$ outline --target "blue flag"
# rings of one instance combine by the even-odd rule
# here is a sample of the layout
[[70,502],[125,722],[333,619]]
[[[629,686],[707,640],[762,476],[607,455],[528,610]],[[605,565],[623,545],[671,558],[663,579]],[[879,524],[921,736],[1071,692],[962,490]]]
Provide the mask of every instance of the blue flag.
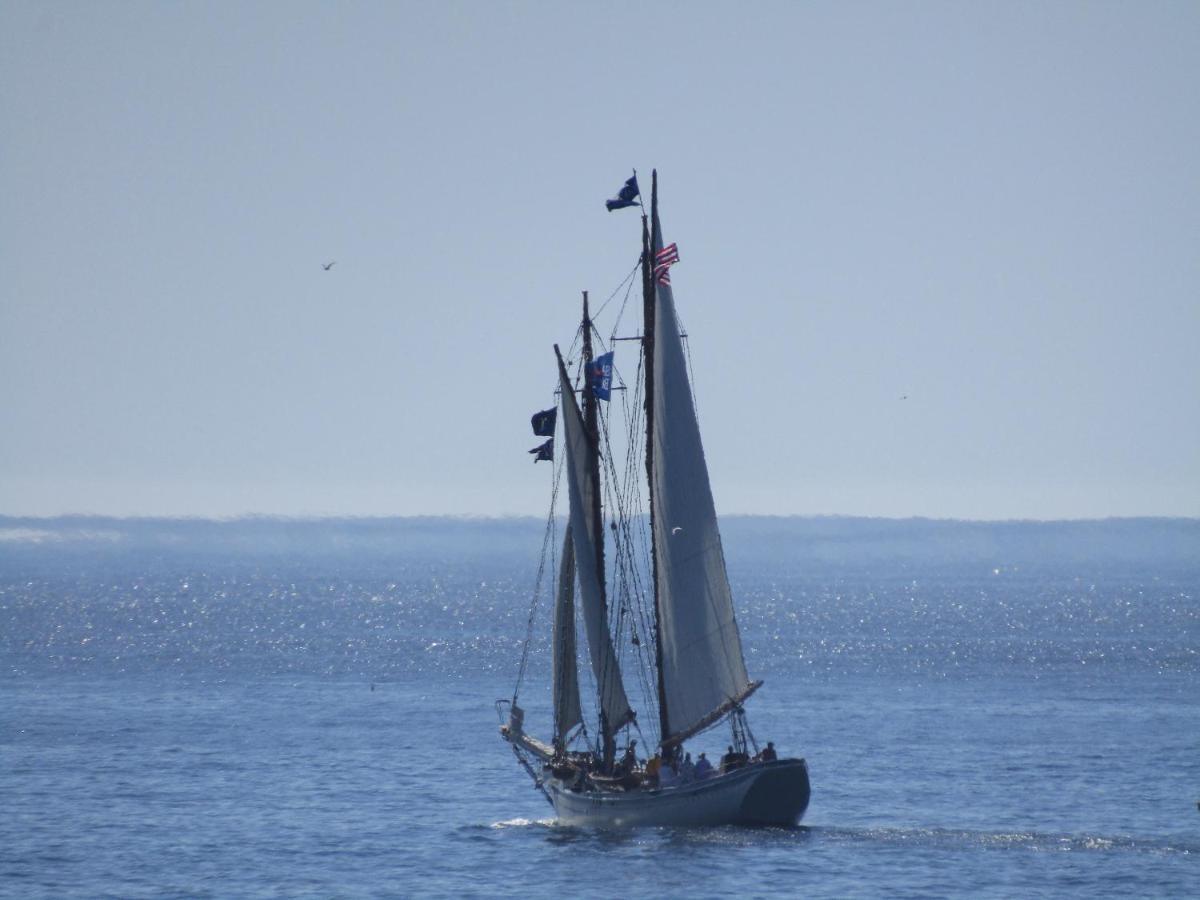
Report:
[[611,399],[611,388],[614,352],[611,351],[593,359],[588,371],[588,384],[597,399],[608,401]]
[[534,464],[538,461],[553,461],[553,451],[554,439],[552,438],[543,444],[528,451],[528,453],[534,455]]
[[609,212],[614,210],[636,205],[635,200],[639,195],[639,190],[636,175],[627,180],[620,190],[615,198],[606,201],[606,207]]

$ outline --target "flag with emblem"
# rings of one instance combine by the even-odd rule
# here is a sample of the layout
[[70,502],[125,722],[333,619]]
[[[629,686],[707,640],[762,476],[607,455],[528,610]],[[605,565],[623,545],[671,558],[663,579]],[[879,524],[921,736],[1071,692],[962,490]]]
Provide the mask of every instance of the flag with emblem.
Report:
[[636,199],[639,195],[639,189],[635,175],[626,181],[618,193],[615,197],[606,201],[606,207],[609,212],[614,210],[636,205]]
[[588,378],[590,388],[597,399],[608,401],[611,399],[611,389],[614,351],[610,351],[594,359],[589,367]]

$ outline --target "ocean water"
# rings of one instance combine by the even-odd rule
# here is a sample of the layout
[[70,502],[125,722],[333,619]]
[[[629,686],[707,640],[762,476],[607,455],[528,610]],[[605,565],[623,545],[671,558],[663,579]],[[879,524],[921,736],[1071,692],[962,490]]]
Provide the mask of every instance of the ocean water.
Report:
[[[809,761],[814,797],[802,825],[794,829],[645,829],[617,832],[561,827],[497,733],[496,699],[511,697],[529,612],[537,547],[517,554],[507,533],[486,534],[466,552],[434,528],[397,546],[338,532],[317,549],[285,535],[273,543],[243,534],[234,550],[209,539],[133,540],[118,527],[30,527],[8,527],[0,552],[0,895],[15,897],[687,896],[692,897],[1180,897],[1200,895],[1200,557],[1192,524],[1176,554],[1141,560],[1105,552],[1024,554],[1007,544],[955,556],[873,552],[865,534],[835,558],[727,538],[727,553],[751,675],[767,682],[748,706],[755,735]],[[532,731],[547,723],[547,635],[537,630],[521,700]],[[717,753],[728,740],[719,729],[688,745]]]

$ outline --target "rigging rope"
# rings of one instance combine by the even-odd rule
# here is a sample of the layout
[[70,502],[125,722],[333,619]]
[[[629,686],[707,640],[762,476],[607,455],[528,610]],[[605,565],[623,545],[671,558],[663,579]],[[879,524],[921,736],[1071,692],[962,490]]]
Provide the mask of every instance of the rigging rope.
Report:
[[[640,411],[643,401],[644,349],[640,341],[634,391],[621,390],[621,410],[627,424],[624,472],[619,474],[610,437],[612,405],[597,404],[598,421],[603,451],[599,453],[604,474],[601,499],[610,512],[612,543],[612,577],[606,626],[614,643],[618,667],[626,670],[629,659],[626,643],[631,644],[644,709],[657,709],[656,663],[654,652],[656,638],[645,575],[651,571],[650,540],[642,490],[643,459],[645,436]],[[555,512],[566,453],[557,454],[552,497],[514,697],[514,703],[526,675],[535,620],[545,578],[546,560],[555,556]],[[611,331],[614,340],[642,265],[640,253],[636,264],[591,316],[592,323],[624,289],[623,299]],[[602,701],[591,666],[584,666],[585,678],[599,710]],[[576,333],[564,361],[570,368],[583,336],[582,327]],[[575,371],[574,388],[587,390],[587,372]],[[594,340],[602,352],[608,352],[610,345],[593,325]],[[550,577],[552,591],[556,590],[557,567]],[[585,725],[574,737],[590,738]],[[645,739],[637,719],[631,724]],[[606,673],[601,673],[600,683],[607,682]],[[658,719],[655,715],[653,731],[657,731]],[[621,640],[627,630],[629,641]]]
[[[548,554],[553,562],[555,555],[554,549],[555,525],[555,509],[562,469],[560,464],[556,463],[550,506],[544,533],[540,562],[535,581],[523,649],[512,701],[515,705],[526,674],[537,609],[539,604]],[[554,579],[552,575],[552,588]]]
[[698,402],[696,390],[696,381],[690,349],[690,343],[689,332],[676,310],[676,317],[680,330],[680,336],[686,359],[688,378],[691,389],[694,413],[699,426],[699,417]]
[[[627,630],[643,702],[639,708],[658,710],[656,644],[657,640],[652,591],[645,581],[653,578],[649,521],[645,511],[649,499],[643,496],[645,432],[641,411],[644,401],[645,347],[639,340],[637,370],[632,392],[621,378],[621,413],[626,421],[624,473],[618,472],[611,441],[611,419],[615,412],[613,403],[596,405],[603,452],[597,447],[603,473],[601,498],[609,513],[613,552],[611,562],[612,576],[606,627],[614,643],[617,668],[627,670],[629,655],[621,634]],[[556,504],[567,454],[556,454],[552,495],[513,701],[514,705],[527,672],[534,625],[549,557],[553,570],[550,577],[552,594],[557,590]],[[592,324],[624,288],[624,296],[612,328],[611,341],[616,337],[642,263],[640,256],[637,264],[590,316]],[[680,318],[679,325],[697,422],[696,380],[687,332]],[[584,666],[589,700],[594,699],[597,715],[602,705],[599,685],[590,666]],[[564,362],[570,368],[583,337],[582,327],[577,330]],[[576,391],[589,389],[587,375],[580,360],[573,382]],[[590,744],[586,715],[580,728],[570,737],[570,744],[581,739]],[[732,726],[756,745],[741,709],[739,720]],[[592,333],[601,352],[608,352],[610,347],[593,324]],[[659,721],[656,715],[647,726],[658,742],[667,736],[657,734]],[[625,727],[645,739],[638,718]],[[703,733],[720,724],[720,718],[697,733]],[[576,618],[578,647],[580,623]],[[607,683],[606,672],[599,681]]]
[[[620,640],[628,630],[629,643],[636,662],[634,666],[642,696],[641,709],[657,710],[657,690],[654,680],[655,664],[652,653],[654,631],[647,613],[646,592],[643,573],[649,573],[649,552],[640,490],[641,450],[644,445],[644,431],[638,410],[641,404],[643,357],[639,352],[638,377],[634,383],[634,398],[623,395],[621,411],[627,424],[626,439],[626,455],[623,472],[618,471],[612,446],[612,406],[608,416],[602,416],[605,470],[605,502],[611,514],[614,553],[612,569],[615,590],[610,628],[624,657],[621,661],[623,670],[629,673],[629,655],[624,641]],[[638,734],[644,737],[640,724],[635,723]],[[639,529],[643,540],[638,540],[634,530]]]
[[595,311],[593,317],[597,316],[606,308],[609,303],[624,286],[628,283],[625,298],[620,311],[614,324],[614,333],[624,311],[633,283],[632,279],[637,272],[641,265],[640,253],[639,259],[630,272]]

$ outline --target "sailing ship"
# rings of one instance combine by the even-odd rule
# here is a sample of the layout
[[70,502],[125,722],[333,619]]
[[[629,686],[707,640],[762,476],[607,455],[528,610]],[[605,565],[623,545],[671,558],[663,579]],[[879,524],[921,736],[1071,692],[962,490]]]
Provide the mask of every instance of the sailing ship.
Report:
[[[533,637],[534,611],[513,698],[497,702],[501,735],[564,824],[606,826],[665,825],[794,825],[803,817],[811,791],[804,759],[778,759],[772,749],[761,751],[749,727],[743,704],[763,683],[748,676],[725,563],[689,373],[689,357],[674,301],[669,269],[679,258],[674,243],[664,246],[658,212],[657,172],[653,173],[650,216],[643,211],[640,262],[627,278],[627,301],[637,272],[641,273],[643,320],[641,334],[629,339],[638,347],[638,377],[622,400],[633,424],[621,432],[613,423],[613,394],[611,354],[594,355],[596,332],[584,293],[579,381],[556,344],[559,403],[534,418],[534,433],[550,437],[534,459],[556,459],[555,496],[561,479],[566,479],[569,510],[557,566],[555,561],[557,514],[552,501],[534,598],[535,612],[545,572],[557,572],[552,630],[552,735],[548,742],[527,733],[519,699]],[[695,767],[685,742],[725,724],[730,728],[729,749],[717,768]],[[587,643],[590,715],[584,715],[576,650],[578,623]],[[638,718],[626,691],[627,678],[636,683],[640,674],[644,709],[658,715]],[[638,195],[636,172],[609,207],[631,206]],[[613,432],[626,441],[626,473],[616,470]],[[649,510],[641,510],[643,465]],[[639,758],[638,737],[653,756]]]

